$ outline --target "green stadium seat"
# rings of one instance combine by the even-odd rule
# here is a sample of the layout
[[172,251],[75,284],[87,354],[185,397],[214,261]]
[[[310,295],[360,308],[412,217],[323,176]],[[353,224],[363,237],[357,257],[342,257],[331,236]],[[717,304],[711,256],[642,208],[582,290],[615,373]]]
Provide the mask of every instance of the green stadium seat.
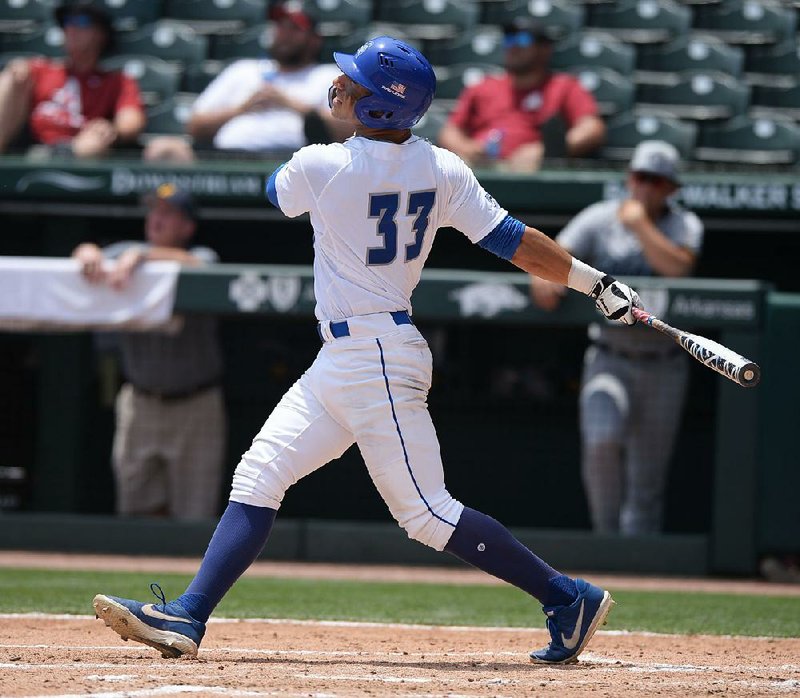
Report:
[[449,110],[434,103],[418,123],[412,130],[415,135],[425,138],[435,144],[438,142],[438,136],[449,115]]
[[[418,49],[422,50],[423,46],[423,41],[419,38],[406,33],[407,25],[393,24],[388,24],[384,22],[375,21],[366,26],[366,34],[368,38],[372,38],[384,35],[390,35],[411,45]],[[436,37],[437,40],[442,37]]]
[[208,38],[195,32],[191,27],[180,23],[168,20],[162,20],[128,33],[120,34],[117,39],[115,47],[115,53],[123,55],[152,55],[164,60],[181,62],[187,65],[197,63],[205,59],[207,51]]
[[53,11],[56,4],[55,0],[0,0],[0,32],[32,31],[39,23],[49,22],[53,20]]
[[36,31],[7,33],[0,36],[0,50],[7,53],[32,53],[50,57],[61,57],[65,54],[63,49],[64,35],[62,30],[57,24],[52,24],[44,28]]
[[339,34],[323,36],[323,41],[320,53],[320,61],[324,63],[329,63],[333,62],[332,55],[334,51],[342,52],[352,54],[370,38],[377,36],[365,28],[355,29],[345,34]]
[[192,105],[198,95],[184,94],[171,97],[147,110],[147,122],[144,132],[145,136],[151,138],[156,135],[186,135],[186,125],[191,115]]
[[24,59],[29,60],[40,56],[41,54],[30,52],[12,52],[6,53],[0,53],[0,70],[4,69],[8,63],[16,59]]
[[229,35],[219,35],[211,37],[212,41],[210,52],[210,58],[217,60],[224,60],[244,58],[255,58],[264,56],[267,52],[271,41],[271,23],[262,22],[240,33]]
[[694,157],[698,160],[714,162],[739,163],[751,165],[775,165],[796,163],[800,154],[800,126],[790,121],[763,119],[752,119],[746,116],[740,116],[721,124],[705,124],[701,125]]
[[476,25],[479,15],[479,9],[476,3],[466,3],[461,0],[392,0],[394,1],[381,3],[377,15],[377,21],[400,25],[405,34],[418,39],[438,39],[456,36],[459,33]]
[[373,3],[369,0],[306,0],[303,7],[318,20],[320,33],[324,36],[344,33],[355,28],[362,28],[368,25],[373,15]]
[[504,70],[497,65],[468,63],[449,66],[435,66],[437,80],[436,99],[441,100],[456,100],[465,88],[478,83],[485,78],[494,75],[504,75]]
[[[258,58],[267,55],[270,47],[272,32],[272,24],[268,22],[262,22],[250,28],[243,32],[232,35],[218,35],[211,37],[212,41],[210,52],[211,58],[217,60],[227,60],[239,58]],[[354,53],[367,39],[379,35],[370,31],[367,27],[348,30],[346,33],[322,34],[323,43],[320,52],[320,61],[324,63],[332,63],[332,51],[341,51],[347,53]]]
[[535,19],[559,36],[565,36],[574,33],[583,27],[585,19],[585,8],[580,4],[563,0],[548,0],[544,2],[533,2],[529,0],[509,0],[504,2],[496,2],[486,5],[484,22],[488,24],[504,25],[517,17],[526,17]]
[[697,135],[697,123],[684,121],[668,116],[638,116],[632,112],[626,112],[607,120],[607,136],[606,141],[600,152],[600,158],[629,161],[637,144],[644,140],[661,140],[673,144],[684,159],[691,158]]
[[753,117],[776,118],[791,118],[800,121],[800,83],[789,86],[780,85],[776,86],[759,85],[753,87],[750,113]]
[[636,98],[636,112],[642,114],[666,114],[681,118],[697,120],[725,119],[744,113],[749,103],[750,87],[729,76],[720,73],[688,72],[680,74],[678,82],[670,85],[660,84],[642,84],[638,86]]
[[585,31],[568,37],[555,44],[551,64],[554,69],[562,70],[574,66],[591,65],[598,68],[607,68],[613,70],[622,75],[630,75],[633,70],[636,58],[636,50],[632,45],[624,43],[611,35],[589,31]]
[[630,78],[607,68],[598,68],[591,66],[571,66],[568,72],[573,73],[579,80],[585,89],[592,93],[597,103],[601,115],[608,116],[629,110],[633,104],[635,92],[635,87]]
[[466,31],[451,39],[426,42],[424,53],[433,65],[445,65],[463,63],[485,63],[502,65],[504,60],[503,35],[502,30],[498,27],[482,25]]
[[694,28],[713,33],[728,43],[737,44],[774,44],[793,37],[797,27],[797,12],[792,8],[782,6],[774,2],[754,0],[726,0],[716,5],[697,7],[694,24]]
[[102,61],[103,68],[120,70],[137,81],[145,105],[153,105],[168,99],[177,91],[181,78],[181,69],[177,66],[161,59],[146,55],[120,55],[107,58]]
[[115,27],[121,31],[131,31],[156,21],[162,17],[162,0],[99,0],[111,17]]
[[228,61],[214,60],[206,60],[199,63],[187,66],[184,70],[180,86],[181,92],[200,94],[211,83],[224,68],[228,64],[237,58]]
[[744,61],[744,51],[740,47],[728,45],[720,39],[709,35],[692,35],[678,38],[664,45],[647,45],[639,47],[636,78],[640,82],[661,83],[674,83],[679,79],[679,73],[692,70],[715,71],[738,78],[741,74]]
[[263,22],[266,17],[267,0],[165,0],[164,11],[164,17],[176,19],[188,24],[196,31],[203,34],[229,34],[241,31],[245,28]]
[[672,0],[622,0],[618,2],[594,5],[589,8],[587,27],[594,27],[616,35],[626,42],[641,44],[665,42],[688,33],[692,19],[692,13],[690,9]]
[[757,85],[790,86],[795,84],[800,71],[800,46],[794,38],[775,45],[753,46],[747,48],[744,70],[744,77],[750,85]]

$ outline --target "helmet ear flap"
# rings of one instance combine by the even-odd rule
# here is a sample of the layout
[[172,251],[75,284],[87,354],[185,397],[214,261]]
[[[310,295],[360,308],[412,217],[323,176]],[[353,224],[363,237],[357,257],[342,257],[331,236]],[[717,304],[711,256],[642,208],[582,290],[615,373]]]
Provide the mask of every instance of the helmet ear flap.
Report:
[[394,110],[388,108],[385,100],[375,99],[373,95],[368,95],[356,101],[355,110],[355,114],[359,121],[365,125],[374,128],[395,128],[394,124]]

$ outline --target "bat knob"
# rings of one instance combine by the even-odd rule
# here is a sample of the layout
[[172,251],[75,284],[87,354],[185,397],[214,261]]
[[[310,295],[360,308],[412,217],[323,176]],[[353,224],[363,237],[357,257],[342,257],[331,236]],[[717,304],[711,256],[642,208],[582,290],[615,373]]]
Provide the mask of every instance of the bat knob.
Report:
[[761,374],[760,367],[755,363],[750,362],[741,368],[739,376],[740,380],[739,381],[743,387],[755,387],[760,381]]

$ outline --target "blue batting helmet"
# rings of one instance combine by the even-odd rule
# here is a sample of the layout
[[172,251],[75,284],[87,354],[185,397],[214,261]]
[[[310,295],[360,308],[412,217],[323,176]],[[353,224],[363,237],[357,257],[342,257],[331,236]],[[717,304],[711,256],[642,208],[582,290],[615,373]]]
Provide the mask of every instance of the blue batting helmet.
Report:
[[436,78],[430,63],[417,49],[389,36],[380,36],[368,41],[352,55],[334,52],[334,60],[345,75],[358,84],[370,90],[372,94],[361,98],[355,103],[355,116],[364,125],[374,128],[407,129],[416,124],[431,104],[436,88]]

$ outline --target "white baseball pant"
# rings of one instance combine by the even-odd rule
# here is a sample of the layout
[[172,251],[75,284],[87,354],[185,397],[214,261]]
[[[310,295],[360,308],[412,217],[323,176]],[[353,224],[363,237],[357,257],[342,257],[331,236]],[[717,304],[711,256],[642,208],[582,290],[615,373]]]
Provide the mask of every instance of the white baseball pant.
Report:
[[326,340],[313,364],[281,399],[235,470],[230,500],[242,503],[278,509],[289,486],[341,455],[353,444],[357,443],[372,480],[393,516],[411,537],[439,551],[445,547],[463,511],[463,505],[451,496],[446,488],[438,440],[426,403],[432,375],[432,357],[426,341],[412,324],[397,325],[388,312],[347,318],[350,336],[333,338],[328,331],[322,333]]

